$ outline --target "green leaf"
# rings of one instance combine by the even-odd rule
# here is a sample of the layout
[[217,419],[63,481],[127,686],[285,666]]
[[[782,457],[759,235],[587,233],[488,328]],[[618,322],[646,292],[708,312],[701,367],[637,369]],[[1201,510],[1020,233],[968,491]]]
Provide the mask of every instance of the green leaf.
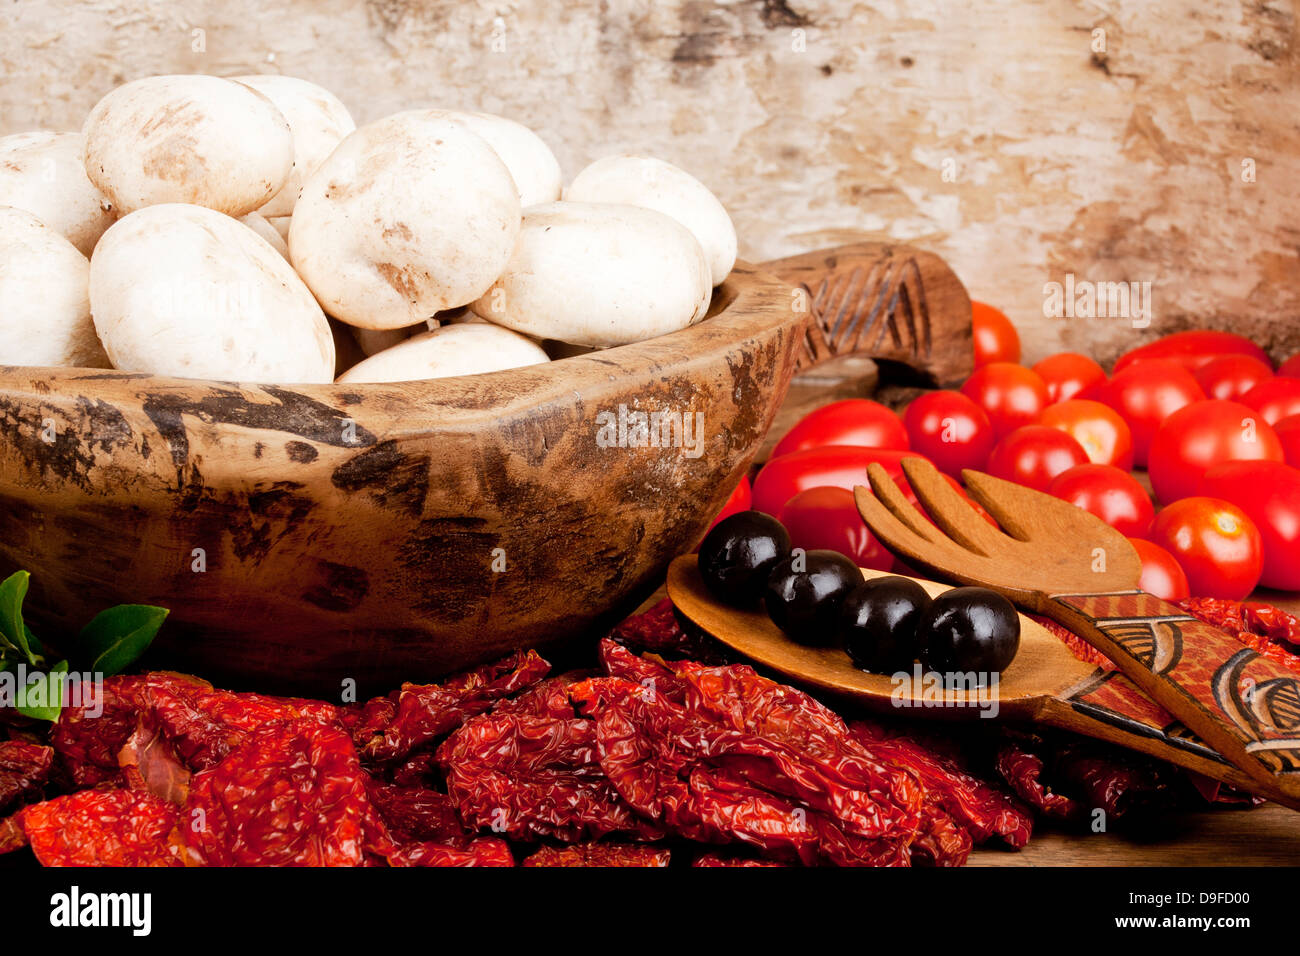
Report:
[[17,571],[0,583],[0,637],[8,647],[18,651],[34,666],[37,662],[37,656],[32,652],[27,638],[30,632],[22,619],[22,605],[28,589],[30,574],[26,571]]
[[41,673],[29,678],[28,683],[18,688],[16,706],[19,713],[36,720],[56,721],[61,713],[63,682],[57,675],[67,674],[69,663],[65,660],[55,665],[48,673]]
[[78,651],[91,663],[91,670],[109,676],[119,673],[138,659],[150,645],[168,614],[169,609],[145,605],[120,605],[101,612],[81,630],[77,642]]

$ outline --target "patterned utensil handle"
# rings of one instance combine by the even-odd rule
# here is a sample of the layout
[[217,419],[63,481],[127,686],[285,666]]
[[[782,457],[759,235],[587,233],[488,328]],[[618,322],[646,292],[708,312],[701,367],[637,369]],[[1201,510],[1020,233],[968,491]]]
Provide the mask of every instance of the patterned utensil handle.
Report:
[[839,356],[858,355],[911,368],[912,376],[932,384],[949,385],[966,379],[972,369],[973,359],[970,299],[964,287],[950,267],[938,256],[911,246],[862,242],[763,263],[762,268],[795,286],[794,293],[803,297],[808,315],[797,366],[802,371]]
[[1267,789],[1272,799],[1300,809],[1300,676],[1250,649],[1224,631],[1189,616],[1179,608],[1143,591],[1050,596],[1040,611],[1080,635],[1106,654],[1136,685],[1222,755]]

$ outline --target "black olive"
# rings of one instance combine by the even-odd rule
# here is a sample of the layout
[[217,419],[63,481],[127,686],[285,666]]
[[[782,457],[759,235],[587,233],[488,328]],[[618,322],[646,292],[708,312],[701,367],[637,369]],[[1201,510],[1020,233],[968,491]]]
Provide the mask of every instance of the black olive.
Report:
[[919,625],[923,614],[931,602],[929,595],[917,582],[905,577],[891,576],[870,579],[856,586],[844,599],[840,620],[840,632],[846,651],[859,669],[880,673],[891,673],[908,668],[921,655],[922,643],[919,638]]
[[751,510],[729,516],[709,531],[700,546],[698,559],[701,576],[709,590],[722,601],[735,606],[752,606],[758,602],[769,574],[779,561],[790,553],[791,545],[789,534],[781,523],[771,515]]
[[796,552],[779,563],[770,574],[764,592],[765,605],[770,618],[790,638],[801,644],[817,646],[833,644],[838,635],[838,620],[844,598],[862,579],[861,571],[852,560],[840,553],[828,550],[812,550],[805,552]]
[[1000,672],[1012,662],[1019,648],[1020,621],[1014,606],[1003,596],[988,589],[976,587],[960,587],[948,591],[934,598],[920,621],[920,631],[924,646],[922,659],[928,669],[943,674],[958,672],[975,675],[980,684],[987,682],[988,675]]

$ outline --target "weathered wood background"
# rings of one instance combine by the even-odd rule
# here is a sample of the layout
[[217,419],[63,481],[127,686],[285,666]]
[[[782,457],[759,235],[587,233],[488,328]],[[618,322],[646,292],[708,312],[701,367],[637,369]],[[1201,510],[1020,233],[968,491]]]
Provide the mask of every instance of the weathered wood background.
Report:
[[[1111,357],[1159,330],[1211,325],[1249,333],[1280,357],[1300,349],[1300,115],[1294,7],[1283,0],[877,0],[868,3],[827,0],[607,0],[603,2],[466,3],[455,0],[90,0],[20,1],[0,5],[0,134],[35,128],[75,129],[97,98],[121,81],[158,72],[285,72],[320,82],[340,95],[363,123],[399,109],[427,105],[501,112],[533,126],[551,143],[570,177],[589,160],[614,151],[648,152],[678,163],[708,182],[733,212],[745,257],[762,260],[868,235],[912,241],[946,255],[976,297],[1002,305],[1021,328],[1030,360],[1064,346]],[[1078,280],[1151,283],[1152,325],[1143,331],[1123,316],[1067,319],[1044,317],[1044,283]]]

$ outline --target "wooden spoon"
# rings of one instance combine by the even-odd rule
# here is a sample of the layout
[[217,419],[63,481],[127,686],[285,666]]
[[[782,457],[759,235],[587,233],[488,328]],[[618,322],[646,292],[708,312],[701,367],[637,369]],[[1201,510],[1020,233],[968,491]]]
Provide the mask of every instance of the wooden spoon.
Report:
[[1091,514],[1051,496],[973,470],[962,473],[970,494],[1002,527],[993,529],[924,459],[905,459],[901,465],[914,492],[935,525],[913,508],[883,468],[873,463],[867,470],[873,493],[856,488],[856,503],[866,523],[887,546],[911,564],[953,581],[994,588],[1018,605],[1054,619],[1101,651],[1148,695],[1258,784],[1252,789],[1300,810],[1300,676],[1250,649],[1228,634],[1137,588],[1141,567],[1139,558],[1125,537]]
[[[667,593],[678,610],[716,639],[751,660],[802,685],[833,694],[876,711],[923,719],[999,719],[1051,725],[1143,752],[1251,792],[1264,791],[1257,782],[1193,736],[1117,671],[1080,661],[1059,638],[1033,620],[1021,614],[1021,644],[1015,660],[999,677],[995,711],[989,692],[950,691],[940,703],[913,670],[906,681],[857,669],[843,649],[806,647],[789,640],[761,609],[741,610],[717,601],[703,584],[695,554],[678,557],[667,571]],[[950,585],[916,579],[932,595],[946,591]],[[889,576],[884,572],[862,569],[865,577]],[[1262,795],[1279,800],[1270,790]]]

